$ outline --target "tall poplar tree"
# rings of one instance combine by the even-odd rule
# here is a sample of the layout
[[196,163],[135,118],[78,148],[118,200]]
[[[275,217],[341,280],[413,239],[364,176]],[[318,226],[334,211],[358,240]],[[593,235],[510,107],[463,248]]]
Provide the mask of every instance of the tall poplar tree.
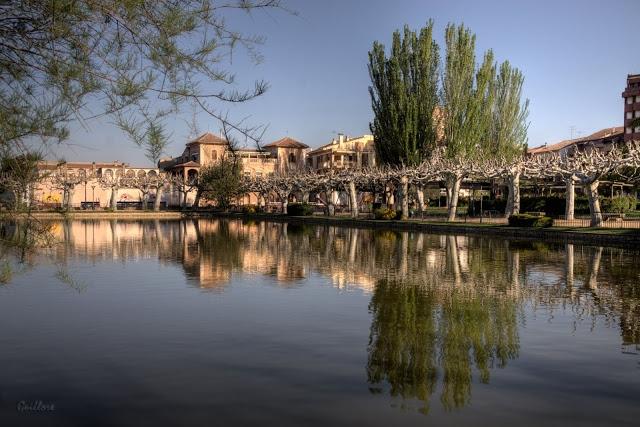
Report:
[[394,32],[391,50],[387,58],[384,44],[375,41],[369,55],[369,72],[372,84],[369,88],[374,115],[370,128],[374,136],[377,159],[380,164],[414,166],[429,157],[436,144],[437,130],[434,115],[438,102],[439,47],[433,38],[433,22],[429,21],[419,34],[405,26],[402,34],[399,30]]
[[527,147],[528,115],[529,100],[522,101],[522,88],[524,81],[524,77],[521,71],[511,66],[507,60],[500,65],[495,86],[496,90],[490,144],[485,150],[492,156],[502,158],[506,163],[514,164],[507,173],[508,197],[505,212],[506,216],[519,213],[520,207],[520,176],[522,172],[520,164],[517,160],[525,155]]
[[475,35],[463,25],[448,24],[445,33],[446,52],[445,67],[442,85],[442,101],[444,128],[444,158],[454,162],[444,175],[448,198],[448,220],[452,221],[455,217],[461,183],[467,172],[468,165],[478,160],[483,153],[482,146],[487,145],[492,121],[492,107],[495,89],[495,68],[492,51],[486,51],[481,67],[477,68],[475,57]]

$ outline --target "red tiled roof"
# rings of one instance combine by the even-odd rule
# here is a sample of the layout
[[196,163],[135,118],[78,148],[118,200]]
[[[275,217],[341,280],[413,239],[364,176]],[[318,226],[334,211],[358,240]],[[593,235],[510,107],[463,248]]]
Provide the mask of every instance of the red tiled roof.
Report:
[[192,167],[198,167],[202,166],[198,163],[193,161],[188,161],[188,162],[176,164],[170,167],[173,168]]
[[594,142],[619,135],[623,133],[624,129],[622,126],[617,127],[605,128],[585,137],[567,140],[562,141],[558,143],[549,145],[545,145],[529,149],[527,154],[537,154],[558,151],[569,146],[584,142]]
[[299,148],[304,149],[309,147],[307,145],[298,141],[288,137],[286,137],[271,143],[264,146],[266,148],[274,147],[287,148]]
[[227,145],[227,141],[220,137],[209,132],[206,132],[195,139],[188,142],[187,145],[192,144],[198,143],[211,144],[216,144]]

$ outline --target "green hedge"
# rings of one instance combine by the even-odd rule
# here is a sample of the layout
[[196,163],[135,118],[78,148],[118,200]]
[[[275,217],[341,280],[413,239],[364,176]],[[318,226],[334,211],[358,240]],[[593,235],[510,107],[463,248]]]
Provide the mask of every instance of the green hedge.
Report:
[[606,213],[625,213],[636,209],[637,199],[632,196],[623,196],[621,197],[614,197],[613,199],[605,198],[601,198],[600,201],[602,211]]
[[513,215],[509,216],[508,221],[510,226],[519,227],[534,227],[538,228],[547,227],[551,227],[553,224],[553,219],[549,217],[545,216],[537,216],[525,214],[521,214],[517,215]]
[[314,210],[312,205],[305,203],[290,203],[287,208],[287,214],[291,216],[308,216],[312,215]]

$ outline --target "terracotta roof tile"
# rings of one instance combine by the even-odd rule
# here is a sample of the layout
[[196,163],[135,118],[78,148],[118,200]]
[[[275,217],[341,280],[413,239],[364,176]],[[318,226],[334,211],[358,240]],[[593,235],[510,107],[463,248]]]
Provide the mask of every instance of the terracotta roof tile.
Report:
[[307,145],[289,137],[286,137],[271,143],[264,146],[264,148],[276,147],[285,148],[299,148],[304,149],[309,148]]
[[206,132],[195,139],[188,142],[187,145],[196,143],[213,144],[217,144],[226,145],[227,141],[220,137],[209,132]]

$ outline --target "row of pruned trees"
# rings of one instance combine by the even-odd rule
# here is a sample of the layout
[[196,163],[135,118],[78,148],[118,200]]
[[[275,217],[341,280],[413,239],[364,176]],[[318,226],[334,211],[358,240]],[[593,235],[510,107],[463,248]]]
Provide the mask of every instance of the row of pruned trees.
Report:
[[348,193],[352,217],[358,217],[359,195],[364,192],[379,195],[389,205],[394,205],[408,218],[410,199],[414,198],[420,211],[425,210],[424,187],[433,185],[444,186],[447,190],[447,200],[448,218],[451,222],[455,217],[460,187],[464,181],[501,181],[509,188],[505,215],[519,214],[520,210],[520,181],[536,179],[551,182],[562,180],[567,186],[567,219],[573,219],[575,192],[575,184],[582,186],[589,200],[592,226],[601,226],[603,219],[599,204],[598,187],[601,180],[607,177],[621,179],[634,183],[638,180],[636,173],[640,166],[640,147],[637,142],[613,147],[608,150],[599,150],[592,146],[571,155],[552,153],[541,156],[523,157],[513,160],[498,158],[471,161],[464,158],[451,158],[437,151],[430,158],[415,166],[383,167],[368,169],[351,169],[321,173],[302,171],[294,174],[243,178],[242,190],[246,193],[256,193],[262,208],[271,194],[275,194],[282,203],[282,211],[286,214],[289,197],[295,193],[304,201],[308,201],[311,193],[317,193],[319,201],[325,205],[326,214],[332,215],[335,210],[335,192],[342,191]]
[[180,205],[185,206],[187,194],[196,188],[197,182],[180,174],[159,173],[130,176],[116,173],[98,174],[93,170],[71,169],[62,164],[54,170],[39,173],[29,178],[29,194],[24,194],[22,182],[16,174],[4,174],[2,178],[3,186],[8,190],[15,193],[14,199],[27,200],[32,198],[35,186],[48,184],[52,188],[62,192],[62,207],[69,211],[72,206],[71,201],[77,188],[84,183],[90,183],[103,189],[110,190],[109,207],[114,210],[118,209],[118,195],[121,189],[135,189],[140,192],[142,205],[145,209],[154,194],[153,210],[159,210],[163,194],[169,190],[177,192],[180,196]]

